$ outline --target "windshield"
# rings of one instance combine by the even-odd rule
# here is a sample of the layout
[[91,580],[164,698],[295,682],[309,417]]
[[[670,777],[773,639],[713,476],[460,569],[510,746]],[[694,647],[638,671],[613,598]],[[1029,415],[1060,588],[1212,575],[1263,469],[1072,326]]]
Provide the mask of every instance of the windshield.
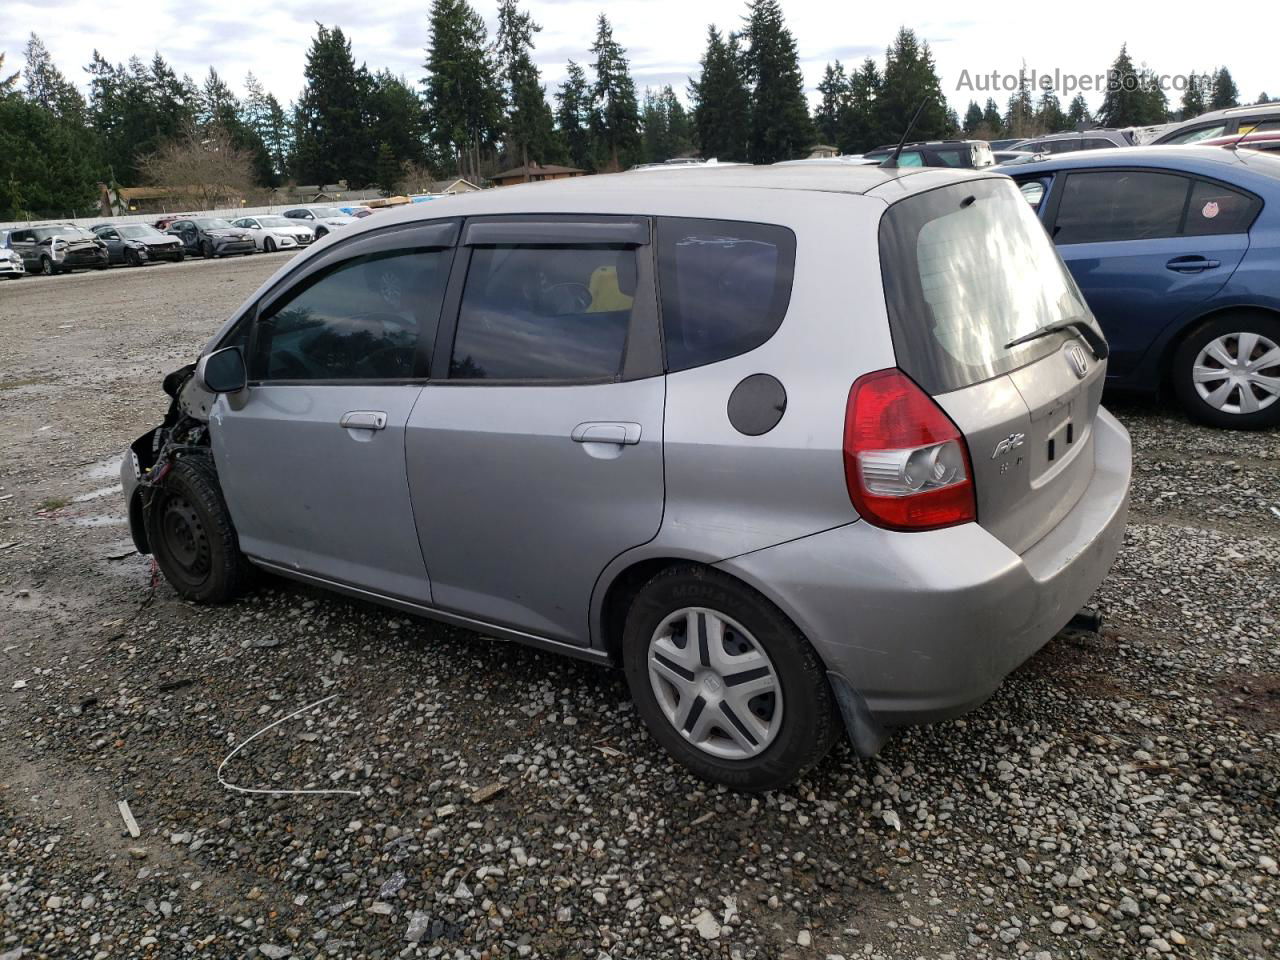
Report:
[[880,242],[883,275],[895,350],[900,366],[930,393],[944,393],[1001,375],[1047,355],[1062,344],[1061,333],[1009,349],[1004,345],[1047,324],[1082,317],[1091,322],[1093,317],[1038,219],[1011,180],[993,179],[962,183],[910,197],[890,207],[881,221]]
[[310,209],[315,217],[322,218],[345,217],[348,215],[339,210],[334,208],[320,207],[316,207]]
[[264,228],[276,228],[285,227],[290,228],[298,226],[296,222],[284,217],[278,216],[266,216],[257,218],[259,225]]
[[121,237],[128,238],[149,238],[160,235],[158,231],[149,226],[141,224],[133,224],[131,225],[122,225],[117,228],[117,231]]
[[219,218],[200,218],[192,220],[196,225],[203,229],[231,229],[231,224],[226,220]]

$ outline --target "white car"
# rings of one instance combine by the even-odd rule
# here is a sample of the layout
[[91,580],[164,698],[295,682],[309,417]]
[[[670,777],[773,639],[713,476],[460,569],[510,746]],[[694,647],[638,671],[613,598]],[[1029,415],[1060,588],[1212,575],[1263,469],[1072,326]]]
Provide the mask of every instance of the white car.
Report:
[[310,226],[297,220],[275,215],[245,217],[234,221],[233,225],[250,233],[254,241],[257,250],[263,252],[299,248],[309,246],[316,238],[316,231]]
[[336,208],[324,206],[295,207],[283,212],[283,216],[290,219],[303,221],[314,229],[316,239],[321,239],[334,229],[344,227],[356,222],[356,218],[350,216]]

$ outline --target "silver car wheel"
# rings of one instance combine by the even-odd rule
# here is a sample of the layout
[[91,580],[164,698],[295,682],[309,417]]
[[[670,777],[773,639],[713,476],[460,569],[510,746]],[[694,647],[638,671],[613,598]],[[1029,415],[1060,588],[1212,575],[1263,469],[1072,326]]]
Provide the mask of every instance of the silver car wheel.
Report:
[[649,679],[660,709],[674,728],[684,739],[701,751],[721,759],[746,760],[761,754],[773,741],[781,728],[784,703],[776,670],[765,650],[743,626],[722,614],[706,608],[693,607],[676,610],[661,623],[650,638],[647,659]]
[[1220,336],[1210,341],[1199,353],[1192,369],[1192,379],[1199,397],[1211,407],[1229,414],[1251,414],[1267,408],[1280,399],[1280,346],[1265,336],[1248,331]]

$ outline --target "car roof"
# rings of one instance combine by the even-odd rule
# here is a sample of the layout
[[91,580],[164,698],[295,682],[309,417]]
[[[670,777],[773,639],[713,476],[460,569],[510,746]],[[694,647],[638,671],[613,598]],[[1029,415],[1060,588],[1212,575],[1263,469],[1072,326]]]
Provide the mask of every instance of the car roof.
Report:
[[1160,131],[1159,137],[1164,137],[1179,131],[1205,123],[1239,117],[1280,115],[1280,103],[1267,103],[1220,109],[1204,113],[1168,126]]
[[[1161,146],[1154,145],[1102,149],[1045,155],[1039,159],[1011,166],[1008,172],[1019,176],[1070,169],[1084,169],[1102,167],[1149,167],[1155,169],[1168,169],[1231,181],[1250,181],[1260,187],[1280,188],[1280,159],[1253,151],[1246,160],[1232,150],[1199,146]],[[999,173],[1006,172],[997,165],[994,170]]]

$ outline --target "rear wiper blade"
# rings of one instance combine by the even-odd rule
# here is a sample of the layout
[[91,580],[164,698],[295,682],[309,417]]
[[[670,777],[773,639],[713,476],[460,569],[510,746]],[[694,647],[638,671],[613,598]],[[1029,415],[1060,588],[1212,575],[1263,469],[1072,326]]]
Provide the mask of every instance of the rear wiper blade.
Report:
[[1077,317],[1048,324],[1029,333],[1014,339],[1005,344],[1005,350],[1060,332],[1074,332],[1086,342],[1096,359],[1103,360],[1109,356],[1109,344],[1093,325],[1083,318]]

